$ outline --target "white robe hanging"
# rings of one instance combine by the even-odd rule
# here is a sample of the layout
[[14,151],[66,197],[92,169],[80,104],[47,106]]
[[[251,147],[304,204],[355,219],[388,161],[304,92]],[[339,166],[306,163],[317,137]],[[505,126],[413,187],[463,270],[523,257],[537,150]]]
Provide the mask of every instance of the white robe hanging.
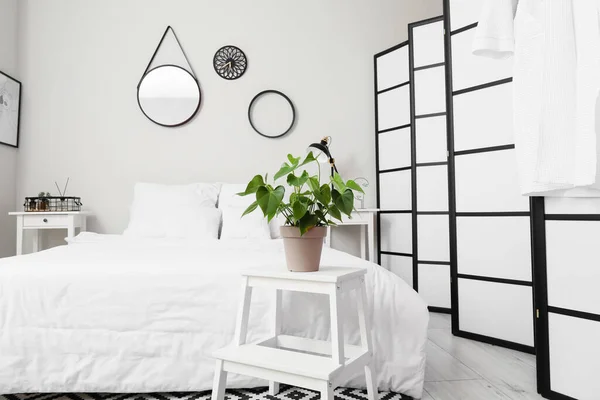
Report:
[[474,54],[498,58],[514,55],[514,130],[521,188],[523,195],[579,197],[600,197],[600,178],[598,141],[600,108],[598,98],[600,91],[600,0],[485,0],[473,47]]

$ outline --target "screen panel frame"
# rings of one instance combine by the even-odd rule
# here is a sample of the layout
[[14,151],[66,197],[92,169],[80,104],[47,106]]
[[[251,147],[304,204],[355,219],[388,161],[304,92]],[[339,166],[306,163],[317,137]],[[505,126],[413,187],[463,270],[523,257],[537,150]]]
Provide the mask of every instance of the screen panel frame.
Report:
[[[409,71],[411,82],[411,120],[413,139],[413,166],[412,170],[413,176],[413,185],[412,189],[413,195],[412,214],[413,220],[413,272],[414,288],[418,293],[420,285],[427,284],[424,282],[420,282],[419,275],[420,265],[428,265],[435,264],[449,268],[450,264],[449,260],[422,260],[419,254],[419,217],[425,215],[436,215],[449,216],[449,208],[444,211],[434,210],[420,210],[418,206],[418,170],[423,168],[447,166],[447,160],[435,162],[418,163],[417,156],[418,128],[418,121],[424,119],[442,117],[446,117],[447,111],[444,104],[444,110],[433,110],[434,112],[423,114],[417,114],[416,80],[415,75],[420,71],[429,70],[434,71],[441,68],[445,80],[446,78],[445,71],[446,59],[444,50],[444,58],[443,62],[437,62],[432,64],[426,65],[415,66],[414,41],[414,32],[425,25],[434,24],[444,24],[444,16],[435,17],[409,24],[408,23],[409,49]],[[434,312],[451,313],[451,308],[435,305],[430,305],[429,310]],[[440,39],[445,47],[443,35]]]
[[[458,90],[453,90],[453,78],[452,69],[453,63],[452,36],[476,28],[478,23],[470,24],[455,30],[451,30],[450,0],[444,0],[445,42],[446,68],[446,104],[448,127],[448,164],[450,224],[451,277],[452,283],[451,289],[452,305],[452,333],[457,336],[484,342],[534,354],[536,345],[535,322],[535,290],[532,291],[532,324],[534,324],[534,346],[503,340],[498,338],[465,331],[460,327],[459,308],[459,293],[458,282],[459,278],[463,279],[486,280],[509,285],[526,285],[534,287],[534,278],[530,281],[523,281],[473,275],[467,275],[459,274],[458,267],[457,245],[458,241],[457,224],[457,217],[510,217],[514,216],[531,217],[533,213],[531,204],[528,210],[494,212],[481,211],[471,212],[467,210],[462,210],[458,214],[456,200],[456,157],[470,154],[509,150],[515,148],[513,143],[485,148],[463,149],[456,151],[454,145],[454,110],[453,105],[455,96],[512,82],[512,78],[497,80]],[[534,260],[534,232],[532,218],[530,218],[532,240],[532,277],[536,274],[533,270]]]

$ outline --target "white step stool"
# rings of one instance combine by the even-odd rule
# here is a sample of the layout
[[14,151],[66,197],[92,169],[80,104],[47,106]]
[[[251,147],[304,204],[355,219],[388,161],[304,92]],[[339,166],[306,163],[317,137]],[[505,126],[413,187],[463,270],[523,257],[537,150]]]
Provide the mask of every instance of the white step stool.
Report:
[[[216,364],[212,395],[212,400],[223,400],[228,372],[238,373],[264,379],[270,381],[270,395],[278,394],[279,382],[320,391],[322,400],[334,400],[333,390],[363,367],[365,372],[369,400],[377,400],[378,396],[373,365],[373,351],[366,300],[365,269],[349,268],[321,267],[320,271],[304,273],[287,271],[284,267],[280,269],[263,269],[249,270],[242,273],[243,280],[241,300],[233,343],[215,352]],[[281,290],[328,294],[330,299],[331,329],[331,342],[308,339],[280,334],[281,328]],[[253,286],[275,289],[275,313],[272,329],[273,336],[260,342],[247,344],[246,337],[251,296]],[[342,324],[340,320],[339,294],[356,289],[361,342],[361,346],[344,345]]]

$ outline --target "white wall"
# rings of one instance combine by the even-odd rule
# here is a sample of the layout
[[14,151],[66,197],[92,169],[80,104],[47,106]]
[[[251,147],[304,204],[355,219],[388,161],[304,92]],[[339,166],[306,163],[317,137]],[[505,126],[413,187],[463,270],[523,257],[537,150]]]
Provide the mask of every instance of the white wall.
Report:
[[[243,182],[257,173],[274,172],[289,152],[301,154],[309,144],[328,134],[334,137],[332,151],[344,177],[365,176],[371,183],[366,202],[366,206],[375,206],[375,169],[373,83],[373,54],[407,38],[407,23],[441,14],[442,0],[313,0],[298,2],[274,0],[216,2],[205,0],[150,1],[146,0],[52,0],[22,0],[19,21],[21,75],[28,88],[23,97],[22,149],[18,164],[18,198],[44,191],[56,192],[54,182],[71,178],[69,194],[82,196],[85,206],[97,214],[88,227],[99,232],[121,232],[126,226],[133,184],[139,180],[166,182],[217,181]],[[136,99],[136,86],[167,24],[173,26],[200,81],[204,101],[199,113],[191,123],[176,129],[163,128],[152,123],[140,112]],[[297,127],[283,139],[268,140],[254,133],[247,120],[247,107],[254,94],[267,88],[279,89],[291,98],[297,109]],[[246,73],[239,81],[225,81],[214,73],[212,62],[214,52],[224,44],[233,44],[245,51],[250,65]]]
[[[0,145],[0,257],[14,255],[15,251],[15,222],[13,217],[9,217],[7,213],[15,210],[17,150],[8,146]],[[17,29],[18,13],[17,0],[0,0],[0,71],[19,79],[20,77],[17,71]]]

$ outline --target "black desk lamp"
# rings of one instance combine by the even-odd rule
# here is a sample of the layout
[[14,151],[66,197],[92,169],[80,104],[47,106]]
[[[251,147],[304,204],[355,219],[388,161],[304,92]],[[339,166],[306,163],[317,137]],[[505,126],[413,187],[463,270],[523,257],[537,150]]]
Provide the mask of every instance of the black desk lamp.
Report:
[[324,155],[328,160],[331,167],[331,176],[333,177],[335,173],[339,173],[335,164],[335,160],[332,156],[329,150],[329,147],[332,141],[331,136],[323,137],[319,143],[313,143],[308,147],[307,151],[312,151],[314,156],[318,160],[321,155]]

